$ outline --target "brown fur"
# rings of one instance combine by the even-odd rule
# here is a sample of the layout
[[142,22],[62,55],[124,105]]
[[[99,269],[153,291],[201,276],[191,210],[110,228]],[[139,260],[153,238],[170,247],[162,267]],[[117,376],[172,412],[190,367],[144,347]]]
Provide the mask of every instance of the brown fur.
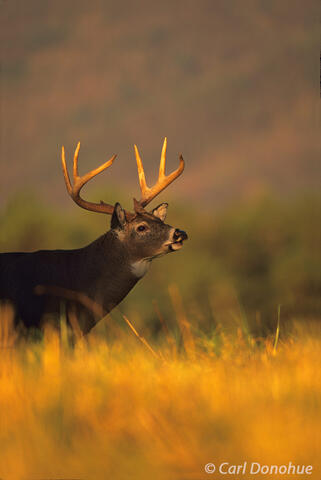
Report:
[[[35,327],[40,329],[45,318],[60,311],[63,299],[67,302],[67,308],[77,309],[81,331],[86,335],[103,314],[110,312],[128,293],[135,285],[139,279],[133,272],[131,265],[140,260],[149,260],[172,251],[170,244],[175,242],[175,232],[180,232],[162,221],[158,216],[163,216],[164,204],[154,209],[153,214],[145,212],[136,214],[134,218],[128,221],[120,205],[116,204],[111,223],[112,229],[84,248],[69,250],[38,251],[31,253],[0,253],[0,299],[11,301],[14,306],[16,314],[16,324],[20,320],[26,328]],[[188,236],[182,232],[182,241]],[[143,226],[146,230],[138,231]]]

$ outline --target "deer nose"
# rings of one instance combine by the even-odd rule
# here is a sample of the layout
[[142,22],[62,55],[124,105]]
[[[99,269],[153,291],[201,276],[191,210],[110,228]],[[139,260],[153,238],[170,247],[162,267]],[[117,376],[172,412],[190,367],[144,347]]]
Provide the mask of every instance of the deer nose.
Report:
[[182,241],[188,239],[188,236],[185,231],[179,229],[175,229],[173,236],[174,240],[174,241],[178,241],[178,240]]

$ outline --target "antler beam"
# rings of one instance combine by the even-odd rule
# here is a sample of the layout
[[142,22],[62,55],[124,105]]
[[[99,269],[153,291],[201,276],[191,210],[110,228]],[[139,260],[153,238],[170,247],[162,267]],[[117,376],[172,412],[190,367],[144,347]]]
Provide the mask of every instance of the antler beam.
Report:
[[171,183],[180,176],[184,169],[185,164],[182,155],[179,156],[180,163],[178,168],[173,172],[167,176],[165,174],[166,158],[167,142],[167,138],[165,137],[162,149],[161,156],[158,179],[154,186],[150,188],[147,186],[142,161],[138,149],[135,144],[134,147],[137,165],[139,180],[141,192],[141,198],[138,202],[140,206],[144,207],[148,204]]
[[80,192],[83,186],[90,180],[97,175],[111,166],[117,155],[114,155],[105,163],[93,170],[82,176],[79,176],[78,171],[78,159],[80,147],[80,142],[78,142],[74,155],[73,164],[73,184],[71,184],[66,164],[64,145],[62,148],[62,152],[61,156],[62,166],[65,181],[67,190],[72,199],[81,207],[88,210],[100,213],[109,214],[113,214],[114,207],[101,201],[100,203],[89,202],[85,200],[80,196]]

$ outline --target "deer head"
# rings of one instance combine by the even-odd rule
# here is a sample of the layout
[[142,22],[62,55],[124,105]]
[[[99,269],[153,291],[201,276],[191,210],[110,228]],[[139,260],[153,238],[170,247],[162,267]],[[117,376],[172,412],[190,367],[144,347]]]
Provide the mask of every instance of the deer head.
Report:
[[116,157],[114,154],[107,162],[83,176],[78,175],[78,161],[80,142],[75,149],[73,164],[73,183],[71,183],[67,170],[64,147],[62,147],[62,167],[67,190],[72,199],[82,208],[99,213],[111,215],[111,229],[125,247],[136,275],[140,277],[149,261],[164,254],[175,251],[181,248],[188,235],[183,231],[172,227],[164,223],[166,216],[168,204],[163,202],[149,213],[145,208],[152,200],[177,178],[181,175],[184,169],[184,161],[182,155],[179,156],[180,166],[169,175],[165,175],[167,140],[165,137],[162,149],[158,179],[154,186],[149,188],[146,183],[145,175],[141,158],[137,146],[134,144],[141,194],[139,202],[134,197],[134,212],[125,211],[118,202],[113,206],[104,202],[96,203],[86,201],[80,195],[81,188],[92,178],[111,166]]

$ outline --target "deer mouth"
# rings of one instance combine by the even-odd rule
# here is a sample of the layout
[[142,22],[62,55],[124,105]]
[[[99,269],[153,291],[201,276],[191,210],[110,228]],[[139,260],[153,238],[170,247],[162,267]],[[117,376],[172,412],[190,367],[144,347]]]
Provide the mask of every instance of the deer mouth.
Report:
[[173,252],[173,251],[180,250],[178,249],[182,248],[183,244],[183,238],[182,240],[176,241],[170,244],[169,245],[169,250]]
[[188,236],[185,231],[177,229],[175,229],[173,233],[173,238],[171,242],[167,244],[169,249],[169,251],[175,251],[180,249],[183,245],[183,241],[188,239]]

